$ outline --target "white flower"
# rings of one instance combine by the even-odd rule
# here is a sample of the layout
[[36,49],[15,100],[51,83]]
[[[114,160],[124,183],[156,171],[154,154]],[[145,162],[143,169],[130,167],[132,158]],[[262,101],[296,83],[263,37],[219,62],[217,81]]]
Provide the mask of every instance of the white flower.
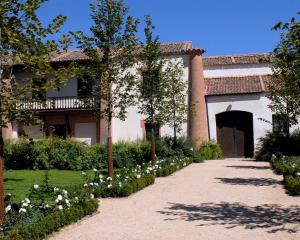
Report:
[[118,178],[121,176],[118,174],[115,176]]
[[34,189],[38,189],[39,187],[39,185],[35,184],[33,186]]
[[119,183],[119,187],[122,187],[122,183],[120,181]]
[[79,200],[78,197],[73,198],[76,200],[74,201],[78,201]]
[[99,184],[98,183],[94,183],[94,186],[99,186]]
[[26,213],[27,210],[23,208],[20,208],[19,211],[19,213],[23,213],[21,212]]
[[99,177],[101,180],[103,177],[103,175],[100,174]]
[[106,188],[111,188],[112,186],[112,184],[110,184],[106,186],[108,187]]
[[69,200],[67,199],[65,199],[66,204],[69,204]]
[[60,191],[59,190],[59,188],[55,187],[54,188],[54,192]]
[[58,203],[60,201],[57,199],[55,199],[55,202]]
[[61,210],[63,210],[63,206],[62,205],[58,205],[58,209]]
[[111,177],[107,177],[106,180],[108,181],[112,181],[112,178]]
[[69,193],[65,190],[63,190],[64,197],[65,196],[69,195],[67,194]]
[[45,208],[49,208],[50,207],[47,203],[45,206]]
[[25,203],[22,203],[22,207],[28,207],[28,203],[27,202],[23,202]]
[[300,176],[300,172],[297,172],[296,174],[299,178]]
[[6,213],[10,211],[11,209],[11,205],[8,205],[5,209],[5,211]]
[[192,152],[194,150],[192,146],[190,149]]
[[7,193],[7,196],[11,196],[11,193]]
[[29,204],[30,202],[31,201],[27,198],[26,197],[24,201]]
[[91,186],[93,186],[95,184],[91,182],[91,183],[88,184]]
[[82,172],[82,175],[86,175],[86,172]]
[[82,185],[85,187],[86,187],[89,185],[87,184]]
[[93,168],[94,173],[95,172],[97,172],[99,171],[95,168]]
[[94,199],[94,194],[90,194],[91,199]]
[[58,195],[57,198],[57,200],[61,201],[63,199],[62,195]]
[[137,174],[139,175],[136,175],[137,180],[138,179],[141,178],[141,175]]

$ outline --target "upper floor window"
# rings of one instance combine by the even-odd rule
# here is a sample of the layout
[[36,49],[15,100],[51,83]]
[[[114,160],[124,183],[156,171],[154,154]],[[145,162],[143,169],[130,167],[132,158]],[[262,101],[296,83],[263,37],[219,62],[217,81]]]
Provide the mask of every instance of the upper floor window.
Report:
[[276,133],[281,133],[286,134],[288,131],[288,124],[285,117],[281,115],[273,114],[272,117],[273,132]]

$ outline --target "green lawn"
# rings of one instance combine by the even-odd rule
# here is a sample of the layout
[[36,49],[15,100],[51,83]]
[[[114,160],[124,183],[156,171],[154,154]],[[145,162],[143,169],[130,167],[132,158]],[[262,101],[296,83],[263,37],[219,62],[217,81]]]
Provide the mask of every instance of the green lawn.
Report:
[[[25,198],[30,188],[35,184],[39,185],[43,182],[44,176],[45,171],[39,170],[36,171],[32,170],[8,170],[4,172],[5,180],[4,178],[5,186],[5,193],[11,193],[14,197],[14,202],[18,202]],[[51,185],[59,187],[63,187],[76,185],[83,184],[83,180],[81,171],[73,171],[53,170],[49,170],[49,176]]]

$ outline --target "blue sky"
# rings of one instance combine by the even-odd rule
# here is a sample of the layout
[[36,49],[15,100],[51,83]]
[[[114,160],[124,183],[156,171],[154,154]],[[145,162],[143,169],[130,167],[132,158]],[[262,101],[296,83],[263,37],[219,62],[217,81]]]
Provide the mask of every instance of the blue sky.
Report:
[[[299,0],[126,0],[127,5],[129,6],[131,15],[140,18],[147,14],[151,15],[153,22],[156,26],[156,33],[160,35],[160,42],[188,41],[192,41],[195,47],[204,48],[206,51],[205,55],[218,55],[248,53],[253,53],[270,52],[276,45],[279,40],[279,33],[271,30],[272,26],[279,21],[286,21],[291,17],[296,16],[296,12],[300,11],[300,7]],[[69,19],[62,29],[65,33],[70,30],[81,30],[88,32],[89,27],[92,23],[89,14],[89,3],[94,0],[50,0],[39,11],[42,20],[46,22],[59,13],[66,15]],[[142,25],[139,34],[143,39]]]

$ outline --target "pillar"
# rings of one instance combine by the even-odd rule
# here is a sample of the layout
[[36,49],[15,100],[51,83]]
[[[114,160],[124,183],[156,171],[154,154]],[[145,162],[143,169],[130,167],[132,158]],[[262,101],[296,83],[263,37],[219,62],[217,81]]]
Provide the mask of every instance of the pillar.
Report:
[[202,56],[200,55],[204,52],[196,51],[190,51],[190,74],[189,78],[190,84],[190,92],[189,101],[193,106],[193,112],[190,114],[188,126],[188,133],[191,140],[194,146],[194,148],[198,149],[203,141],[209,140],[208,127],[207,112],[205,96],[205,85],[203,69]]

